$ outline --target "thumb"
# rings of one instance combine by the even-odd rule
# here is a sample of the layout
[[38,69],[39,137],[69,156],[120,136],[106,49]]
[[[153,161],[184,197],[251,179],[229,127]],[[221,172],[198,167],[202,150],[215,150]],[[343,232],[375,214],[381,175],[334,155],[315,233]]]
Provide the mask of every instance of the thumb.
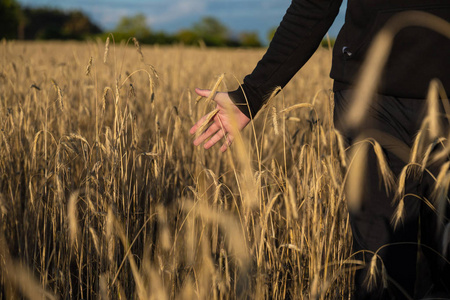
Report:
[[206,89],[202,89],[196,88],[195,91],[198,95],[204,97],[208,97],[210,95],[211,91],[212,90]]

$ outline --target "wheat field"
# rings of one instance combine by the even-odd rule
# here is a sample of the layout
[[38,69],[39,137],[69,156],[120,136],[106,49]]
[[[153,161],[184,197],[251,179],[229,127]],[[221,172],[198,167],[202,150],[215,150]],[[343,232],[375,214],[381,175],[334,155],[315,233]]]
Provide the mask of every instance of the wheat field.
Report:
[[[341,135],[333,126],[333,105],[332,82],[328,75],[331,63],[331,50],[321,48],[285,88],[273,97],[227,152],[221,153],[218,146],[207,151],[192,144],[189,128],[202,116],[216,106],[207,99],[196,100],[194,87],[217,88],[221,91],[236,89],[244,76],[250,72],[264,53],[263,49],[216,49],[181,46],[140,46],[136,40],[118,44],[110,37],[107,41],[69,42],[35,42],[1,41],[0,49],[0,298],[6,299],[347,299],[351,293],[353,271],[363,263],[352,258],[347,206],[358,205],[357,195],[343,191],[345,185],[360,186],[359,170],[367,147],[374,147],[383,179],[395,190],[398,207],[392,222],[401,222],[404,180],[413,173],[425,172],[429,162],[450,155],[448,128],[440,128],[437,121],[439,100],[445,109],[444,120],[450,117],[450,106],[442,86],[436,81],[431,82],[428,100],[428,114],[412,148],[409,161],[398,178],[392,178],[378,142],[372,140],[345,148]],[[358,99],[369,99],[375,87],[395,32],[392,27],[377,38],[362,76]],[[434,189],[436,212],[445,210],[450,182],[448,161],[441,166]],[[364,107],[355,106],[349,118],[351,122],[361,118]],[[411,14],[404,22],[419,22],[423,16]],[[436,145],[442,146],[437,154],[431,154]]]
[[331,62],[331,50],[319,49],[310,61],[280,93],[272,99],[227,153],[219,153],[219,146],[208,150],[193,146],[188,130],[198,118],[215,107],[203,99],[197,102],[194,87],[212,88],[220,76],[225,74],[218,90],[236,89],[243,77],[251,71],[265,50],[141,46],[136,42],[115,44],[112,39],[107,42],[2,42],[0,54],[0,175],[0,297],[10,299],[21,297],[36,299],[344,299],[350,295],[353,269],[359,265],[351,257],[351,239],[343,190],[348,162],[340,135],[333,127],[333,107],[332,82],[328,75]]

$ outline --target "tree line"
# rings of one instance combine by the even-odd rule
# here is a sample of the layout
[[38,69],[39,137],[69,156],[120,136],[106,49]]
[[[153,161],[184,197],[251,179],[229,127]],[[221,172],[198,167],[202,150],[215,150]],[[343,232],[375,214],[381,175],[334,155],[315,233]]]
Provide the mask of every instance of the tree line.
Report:
[[39,39],[43,40],[48,39],[61,39],[59,40],[70,39],[81,40],[94,35],[101,34],[102,30],[83,13],[79,11],[72,11],[66,12],[55,9],[47,8],[34,8],[22,7],[14,0],[0,0],[0,38],[13,39],[23,39],[28,40]]
[[113,31],[114,36],[116,40],[126,39],[132,36],[136,37],[141,43],[148,44],[165,44],[182,43],[188,45],[195,45],[204,44],[208,46],[216,46],[220,47],[224,46],[231,47],[243,46],[248,47],[261,47],[262,45],[257,32],[242,32],[235,36],[233,36],[228,28],[216,18],[209,16],[204,17],[200,20],[193,24],[191,28],[179,30],[176,34],[169,34],[163,31],[153,31],[147,26],[146,17],[142,14],[129,17],[123,17]]
[[205,17],[193,24],[191,28],[181,30],[175,33],[169,33],[162,31],[153,31],[147,24],[146,18],[143,14],[127,17],[123,17],[112,31],[105,32],[102,28],[93,22],[87,15],[80,11],[63,11],[56,9],[43,7],[39,8],[23,7],[14,0],[0,0],[0,38],[28,40],[82,40],[94,37],[105,37],[112,33],[117,41],[135,36],[142,44],[167,44],[182,43],[188,45],[229,46],[259,47],[263,45],[256,32],[242,32],[236,35],[232,35],[229,29],[214,17]]
[[[169,33],[162,31],[154,31],[148,26],[145,15],[141,14],[121,18],[114,30],[106,32],[81,11],[62,11],[57,9],[21,7],[16,0],[0,0],[0,38],[28,40],[84,40],[90,38],[100,37],[104,39],[112,32],[116,41],[136,37],[142,44],[172,44],[181,43],[187,45],[202,45],[220,47],[262,47],[262,43],[257,32],[251,31],[246,31],[234,34],[222,23],[216,18],[209,16],[204,17],[189,28],[183,29],[175,33]],[[267,40],[271,40],[276,29],[275,27],[267,33]],[[327,47],[328,43],[325,39],[321,46]]]

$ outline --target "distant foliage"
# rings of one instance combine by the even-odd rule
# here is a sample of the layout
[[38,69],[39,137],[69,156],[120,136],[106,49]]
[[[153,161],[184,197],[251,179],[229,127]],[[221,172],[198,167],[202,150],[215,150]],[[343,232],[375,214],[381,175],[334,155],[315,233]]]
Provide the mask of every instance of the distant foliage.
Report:
[[141,40],[147,38],[151,33],[151,32],[146,23],[146,19],[145,15],[141,14],[136,15],[131,17],[125,16],[127,17],[122,17],[115,29],[115,36],[125,36],[129,37],[132,36],[137,38]]
[[[183,29],[174,34],[170,34],[162,31],[154,32],[147,24],[146,18],[142,13],[131,17],[122,17],[117,26],[112,33],[117,41],[126,40],[135,37],[143,44],[169,44],[180,43],[186,45],[190,45],[197,46],[202,45],[214,47],[237,47],[241,46],[248,47],[261,47],[262,44],[256,32],[243,32],[235,36],[233,36],[228,28],[224,24],[214,17],[208,16],[193,24],[191,28]],[[109,33],[103,33],[104,40]]]
[[30,8],[25,8],[23,10],[24,36],[25,39],[71,39],[80,40],[85,38],[90,35],[101,33],[101,29],[96,25],[85,15],[81,12],[77,11],[68,12],[64,12],[55,9],[41,8],[34,9]]
[[0,38],[15,39],[61,39],[59,40],[70,39],[81,40],[87,37],[101,33],[100,27],[95,24],[83,13],[79,11],[74,11],[64,12],[60,10],[47,8],[23,8],[14,0],[0,0]]
[[197,34],[201,39],[203,39],[206,45],[217,46],[225,46],[227,43],[229,32],[228,28],[218,20],[213,17],[205,17],[201,20],[193,25],[193,32]]
[[242,46],[247,47],[261,47],[262,45],[258,35],[256,32],[242,32],[240,35],[240,40],[242,44]]
[[13,38],[17,38],[20,16],[20,7],[15,0],[0,0],[0,38],[6,38],[10,39]]
[[0,38],[34,40],[84,40],[90,37],[100,37],[105,40],[112,33],[116,41],[127,40],[133,37],[137,38],[142,44],[179,44],[199,46],[222,47],[259,47],[263,45],[256,32],[250,32],[232,33],[227,26],[215,17],[207,16],[196,22],[189,28],[183,29],[175,33],[167,33],[163,31],[154,32],[148,25],[146,16],[141,13],[134,16],[124,16],[119,20],[115,29],[111,32],[105,32],[81,11],[62,11],[57,9],[21,7],[15,0],[0,0]]
[[176,35],[177,40],[186,45],[192,45],[198,43],[199,40],[201,39],[199,35],[195,32],[191,30],[187,29],[182,29],[184,30],[180,30]]
[[65,23],[62,31],[64,36],[70,38],[77,39],[81,39],[87,36],[100,33],[102,29],[95,24],[85,15],[82,12],[76,11],[68,13],[68,19]]

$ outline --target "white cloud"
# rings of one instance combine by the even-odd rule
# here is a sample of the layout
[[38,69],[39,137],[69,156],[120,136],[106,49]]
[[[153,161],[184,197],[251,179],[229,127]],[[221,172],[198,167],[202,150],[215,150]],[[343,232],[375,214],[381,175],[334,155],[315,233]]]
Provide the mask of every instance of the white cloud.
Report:
[[207,0],[177,0],[170,2],[164,11],[148,11],[146,15],[148,16],[148,20],[151,25],[156,25],[160,26],[166,23],[170,23],[185,17],[195,15],[200,15],[205,13],[207,5]]
[[121,7],[120,8],[114,7],[107,7],[103,5],[99,5],[91,7],[88,12],[91,17],[101,25],[105,29],[111,29],[115,27],[118,23],[121,18],[125,16],[131,16],[137,14],[134,10]]

